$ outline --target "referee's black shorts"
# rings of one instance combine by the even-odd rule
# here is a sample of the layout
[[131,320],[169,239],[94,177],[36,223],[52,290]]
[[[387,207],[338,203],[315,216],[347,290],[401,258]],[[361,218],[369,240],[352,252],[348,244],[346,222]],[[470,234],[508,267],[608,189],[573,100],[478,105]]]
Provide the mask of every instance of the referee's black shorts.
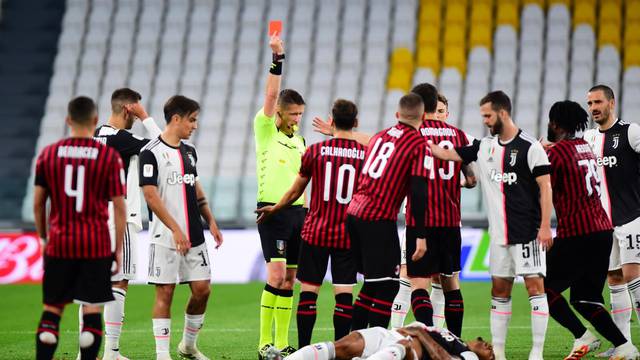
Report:
[[44,256],[43,293],[43,303],[50,306],[61,307],[72,302],[93,305],[100,305],[114,300],[111,289],[111,269],[113,262],[113,258],[85,259],[67,259]]
[[446,276],[450,276],[461,271],[460,259],[461,255],[461,235],[459,227],[430,227],[426,228],[426,238],[427,250],[423,257],[416,261],[411,260],[416,248],[416,233],[415,228],[407,226],[405,240],[407,273],[409,277],[419,277],[426,278],[436,274],[441,274]]
[[545,279],[545,288],[550,289],[558,294],[570,288],[570,303],[585,301],[604,304],[602,293],[608,272],[609,258],[612,246],[612,231],[602,231],[580,236],[555,239],[553,246],[547,253],[546,257],[547,265],[547,275]]
[[362,273],[366,280],[382,280],[398,278],[399,274],[400,260],[400,247],[397,226],[395,221],[387,220],[368,221],[349,215],[347,218],[347,228],[350,236],[352,249],[357,262],[358,271]]
[[[274,261],[285,261],[288,268],[296,268],[298,263],[300,243],[301,243],[301,233],[306,213],[306,209],[301,206],[291,206],[269,217],[265,222],[258,224],[258,228],[264,257],[267,263]],[[257,208],[275,204],[259,202]]]

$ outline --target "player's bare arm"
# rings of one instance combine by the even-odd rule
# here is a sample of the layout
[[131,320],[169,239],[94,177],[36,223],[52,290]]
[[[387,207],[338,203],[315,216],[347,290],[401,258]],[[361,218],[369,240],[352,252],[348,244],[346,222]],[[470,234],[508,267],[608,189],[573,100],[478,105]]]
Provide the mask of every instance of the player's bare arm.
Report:
[[255,213],[259,215],[256,221],[258,223],[262,223],[269,217],[286,207],[290,206],[294,202],[303,194],[306,187],[310,181],[310,178],[308,178],[298,175],[291,187],[283,196],[277,204],[268,206],[265,206],[255,210]]
[[[264,114],[268,117],[275,116],[277,100],[281,85],[281,75],[276,75],[270,72],[268,75],[266,84],[265,97],[263,107]],[[284,56],[284,46],[283,41],[279,38],[279,34],[276,33],[271,36],[269,44],[273,53],[277,56]]]
[[437,158],[441,160],[449,161],[462,162],[463,160],[455,150],[456,149],[447,149],[443,148],[429,140],[428,143],[433,157]]
[[136,118],[140,120],[145,127],[150,136],[154,138],[159,136],[162,131],[155,122],[149,115],[146,111],[143,105],[139,102],[135,103],[129,104],[124,105],[125,110],[133,114]]
[[418,341],[422,344],[423,348],[429,355],[431,359],[436,360],[447,360],[454,359],[448,352],[427,334],[425,332],[418,329],[410,334],[411,335],[418,339]]
[[209,230],[214,239],[216,243],[216,249],[222,245],[223,241],[223,237],[220,231],[214,216],[211,210],[208,205],[205,194],[199,181],[196,181],[196,196],[198,200],[198,207],[201,215],[205,220],[209,226]]
[[[314,117],[312,125],[315,131],[324,135],[329,136],[333,136],[332,118],[329,116],[328,120],[326,121],[319,117]],[[361,132],[356,131],[352,131],[352,135],[354,140],[363,145],[368,146],[371,136],[372,135]]]
[[184,255],[187,253],[191,245],[186,236],[176,221],[166,208],[160,197],[156,186],[152,185],[146,185],[142,187],[145,200],[152,211],[160,220],[166,226],[172,231],[177,253]]
[[46,245],[47,237],[46,212],[46,203],[48,196],[48,192],[46,188],[42,186],[36,185],[34,192],[34,216],[36,231],[38,235],[41,240],[41,249],[43,253]]
[[116,267],[112,271],[113,275],[117,274],[121,266],[122,262],[122,258],[123,244],[126,225],[126,220],[127,216],[126,207],[124,196],[118,196],[110,198],[113,204],[114,213],[115,235],[115,244],[116,242],[115,255]]
[[538,242],[546,249],[550,249],[553,244],[553,240],[551,230],[550,221],[552,209],[552,190],[551,186],[550,175],[537,176],[536,181],[540,190],[541,223],[537,238]]

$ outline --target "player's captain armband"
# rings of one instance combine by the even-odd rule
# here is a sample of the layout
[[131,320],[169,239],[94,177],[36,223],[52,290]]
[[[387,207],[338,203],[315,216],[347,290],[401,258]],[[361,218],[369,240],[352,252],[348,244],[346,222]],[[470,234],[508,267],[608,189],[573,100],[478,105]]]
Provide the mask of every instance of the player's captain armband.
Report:
[[143,169],[143,176],[146,177],[153,177],[153,165],[151,164],[144,164]]

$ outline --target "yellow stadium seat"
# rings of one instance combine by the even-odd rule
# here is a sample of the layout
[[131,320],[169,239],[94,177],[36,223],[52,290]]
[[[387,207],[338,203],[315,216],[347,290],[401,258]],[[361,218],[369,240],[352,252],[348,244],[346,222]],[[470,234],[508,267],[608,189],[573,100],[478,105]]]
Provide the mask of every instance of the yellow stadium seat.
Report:
[[625,22],[627,25],[631,23],[638,22],[640,22],[640,0],[635,0],[631,1],[627,1],[625,5],[625,11],[624,9],[625,17]]
[[514,5],[519,6],[520,2],[519,0],[497,0],[497,3],[498,7],[504,4],[510,4]]
[[627,25],[624,30],[624,46],[626,47],[630,46],[634,44],[640,44],[640,23],[634,23],[630,24],[627,24]]
[[614,22],[619,23],[622,21],[621,6],[612,1],[601,2],[600,13],[600,23]]
[[423,3],[420,8],[419,22],[422,24],[427,23],[436,22],[440,23],[442,15],[442,7],[439,1],[434,2],[430,2],[426,4]]
[[452,4],[460,4],[465,6],[466,7],[469,1],[465,0],[447,0],[446,2],[447,6],[451,5]]
[[391,68],[404,68],[412,71],[414,65],[413,60],[413,54],[409,49],[405,48],[398,48],[393,51],[391,59]]
[[460,46],[464,47],[466,40],[466,32],[464,27],[460,26],[453,25],[445,28],[444,40],[443,44],[445,48],[451,46]]
[[605,45],[614,45],[619,51],[621,44],[621,35],[620,26],[613,23],[607,23],[600,27],[598,35],[598,45],[601,47]]
[[540,7],[544,9],[545,7],[545,0],[523,0],[522,3],[524,5],[532,4],[536,4],[540,6]]
[[640,43],[635,45],[625,48],[624,59],[624,65],[625,69],[631,66],[640,66]]
[[428,23],[430,24],[421,24],[419,28],[418,33],[417,43],[421,46],[439,47],[440,41],[440,34],[441,30],[439,24]]
[[387,88],[391,90],[392,89],[398,89],[407,92],[411,85],[412,76],[413,72],[405,69],[395,69],[390,72],[387,83]]
[[464,47],[455,46],[451,46],[453,47],[448,47],[444,49],[444,67],[454,67],[458,69],[463,76],[466,72],[466,53]]
[[518,4],[516,3],[505,2],[498,5],[497,16],[496,21],[497,25],[512,25],[516,30],[519,26],[519,17]]
[[467,11],[466,4],[458,3],[448,3],[446,10],[446,22],[447,26],[454,24],[466,24]]
[[556,4],[563,4],[570,8],[571,4],[571,0],[549,0],[548,2],[549,6]]
[[580,3],[576,3],[574,8],[573,21],[574,27],[583,24],[588,24],[595,28],[596,12],[595,5],[588,2],[582,2]]
[[417,67],[424,68],[428,68],[432,69],[433,73],[436,74],[440,71],[440,55],[438,49],[423,47],[418,48],[417,61]]
[[574,3],[575,5],[588,4],[592,6],[594,6],[596,5],[598,1],[596,0],[574,0]]
[[478,4],[474,3],[471,10],[471,26],[473,27],[475,23],[482,22],[486,22],[490,23],[493,18],[493,13],[491,5],[487,4]]
[[483,46],[490,50],[492,47],[492,41],[493,35],[491,26],[488,24],[477,23],[473,24],[470,32],[469,47],[472,48],[478,46]]

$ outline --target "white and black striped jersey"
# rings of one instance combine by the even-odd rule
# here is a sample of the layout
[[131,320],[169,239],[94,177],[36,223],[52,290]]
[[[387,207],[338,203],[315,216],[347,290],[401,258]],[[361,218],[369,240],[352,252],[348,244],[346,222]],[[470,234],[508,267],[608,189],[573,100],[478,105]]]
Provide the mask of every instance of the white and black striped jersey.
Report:
[[[136,225],[137,231],[142,230],[142,221],[140,212],[141,206],[141,199],[140,190],[138,182],[138,156],[141,150],[150,140],[136,136],[128,131],[123,129],[118,129],[106,124],[97,128],[94,134],[94,139],[102,143],[115,149],[120,155],[123,161],[126,175],[127,187],[126,197],[127,215],[127,222]],[[159,136],[160,130],[152,118],[148,118],[142,122],[152,138]],[[112,215],[112,210],[110,206],[110,222]]]
[[457,152],[465,163],[476,161],[478,166],[485,207],[488,214],[490,239],[500,245],[517,244],[525,244],[535,239],[540,225],[541,213],[539,198],[539,188],[535,179],[540,176],[550,174],[550,165],[547,155],[542,146],[536,139],[520,130],[515,138],[506,143],[502,143],[497,136],[491,136],[475,141],[469,146],[456,148]]
[[[408,325],[407,327],[417,327],[421,328],[428,333],[428,335],[446,351],[449,355],[456,356],[464,360],[477,360],[478,358],[476,354],[472,352],[464,342],[458,337],[447,329],[427,326],[424,324],[416,321]],[[423,351],[423,354],[420,360],[432,360],[427,351]]]
[[614,226],[621,226],[634,220],[640,216],[640,125],[633,123],[629,124],[619,120],[611,127],[603,132],[598,129],[591,129],[585,132],[584,138],[591,146],[596,156],[596,163],[601,181],[603,185],[600,194],[601,201]]
[[[197,203],[196,186],[198,179],[196,166],[197,160],[197,154],[195,148],[191,145],[181,142],[180,146],[174,147],[168,144],[159,137],[147,144],[140,153],[139,176],[140,186],[150,185],[157,186],[159,195],[168,211],[177,222],[193,246],[198,246],[204,242],[203,228]],[[150,221],[150,227],[151,243],[159,244],[166,247],[175,248],[171,230],[164,225],[155,215]]]

